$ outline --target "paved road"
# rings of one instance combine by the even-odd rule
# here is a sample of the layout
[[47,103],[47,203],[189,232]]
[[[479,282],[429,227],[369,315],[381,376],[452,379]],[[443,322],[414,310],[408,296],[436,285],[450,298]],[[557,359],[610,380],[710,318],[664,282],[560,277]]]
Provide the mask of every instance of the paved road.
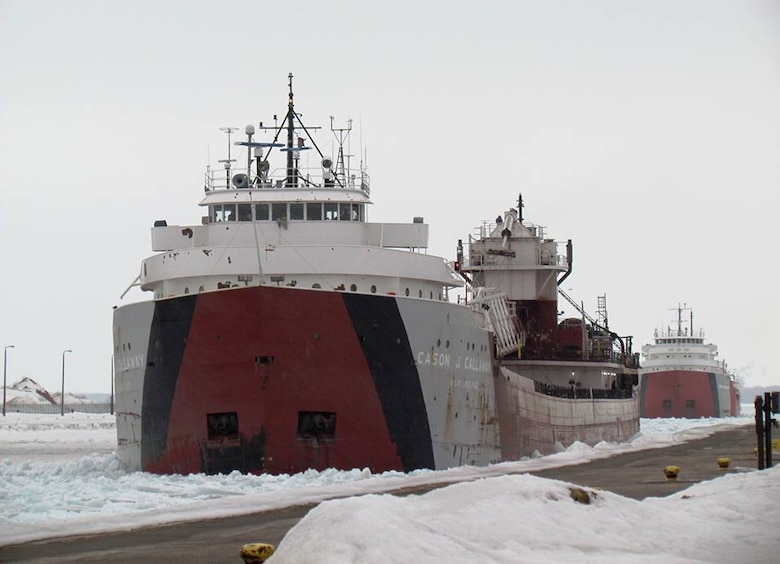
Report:
[[[242,563],[237,550],[246,542],[267,542],[277,545],[285,535],[314,505],[307,505],[244,516],[200,521],[168,526],[144,528],[136,531],[31,543],[0,548],[0,562],[30,562],[39,563],[88,562],[134,563],[138,562],[193,563]],[[719,457],[731,458],[729,473],[756,469],[756,437],[752,424],[734,429],[721,432],[709,437],[662,449],[652,449],[616,456],[587,463],[533,472],[539,476],[607,490],[635,499],[663,496],[682,490],[694,483],[723,475],[716,462]],[[662,469],[668,465],[678,466],[682,470],[676,482],[667,482]],[[400,495],[423,492],[433,487],[398,491]]]

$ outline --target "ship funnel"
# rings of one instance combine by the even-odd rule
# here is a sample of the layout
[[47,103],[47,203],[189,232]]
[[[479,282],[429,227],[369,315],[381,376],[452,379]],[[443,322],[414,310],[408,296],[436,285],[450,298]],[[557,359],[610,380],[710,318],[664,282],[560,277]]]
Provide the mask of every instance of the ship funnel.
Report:
[[246,174],[241,173],[233,176],[232,181],[233,186],[239,189],[248,187],[248,178]]

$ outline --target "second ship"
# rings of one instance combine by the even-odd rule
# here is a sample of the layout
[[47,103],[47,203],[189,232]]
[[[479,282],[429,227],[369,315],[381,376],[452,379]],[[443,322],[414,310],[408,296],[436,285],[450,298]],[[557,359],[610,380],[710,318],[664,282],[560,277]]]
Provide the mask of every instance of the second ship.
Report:
[[690,312],[690,327],[684,327],[683,311],[690,309],[684,306],[678,306],[676,327],[655,331],[653,343],[642,347],[643,359],[640,374],[640,407],[642,418],[681,418],[724,417],[740,415],[740,387],[736,377],[728,368],[725,361],[718,359],[718,346],[706,341],[703,329],[694,330],[693,311]]

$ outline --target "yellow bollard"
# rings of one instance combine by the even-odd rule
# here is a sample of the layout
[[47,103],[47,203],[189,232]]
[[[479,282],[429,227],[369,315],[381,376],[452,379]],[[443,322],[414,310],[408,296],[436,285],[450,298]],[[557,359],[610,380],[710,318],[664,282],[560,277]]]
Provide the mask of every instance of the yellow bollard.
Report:
[[667,481],[676,481],[678,475],[680,471],[680,468],[676,466],[671,465],[664,467],[663,471],[667,478]]
[[261,564],[267,560],[274,553],[275,549],[273,545],[265,543],[251,543],[240,546],[240,555],[246,564]]
[[726,457],[721,457],[717,459],[717,463],[720,469],[724,471],[729,469],[730,462],[730,458]]
[[[569,487],[571,498],[576,502],[584,504],[590,504],[591,500],[591,494],[589,494],[587,490],[579,487]],[[593,494],[594,499],[596,494]]]

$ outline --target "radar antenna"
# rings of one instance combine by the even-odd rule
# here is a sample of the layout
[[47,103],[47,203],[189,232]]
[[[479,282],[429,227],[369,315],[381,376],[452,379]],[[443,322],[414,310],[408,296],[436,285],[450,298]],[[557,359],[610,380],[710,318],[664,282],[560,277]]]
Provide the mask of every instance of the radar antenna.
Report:
[[677,337],[681,337],[684,336],[682,326],[684,322],[682,315],[683,315],[683,311],[691,311],[691,335],[693,335],[693,319],[692,312],[691,308],[687,307],[687,303],[683,303],[681,306],[678,302],[678,307],[676,309],[670,309],[669,311],[677,311]]
[[[346,173],[348,169],[348,165],[345,166],[345,157],[343,149],[344,143],[348,140],[352,127],[352,119],[347,119],[347,127],[339,128],[334,127],[334,117],[330,115],[331,123],[331,130],[336,137],[338,144],[338,154],[336,168],[336,176],[342,178],[342,186],[346,185]],[[347,155],[348,158],[351,155]]]

